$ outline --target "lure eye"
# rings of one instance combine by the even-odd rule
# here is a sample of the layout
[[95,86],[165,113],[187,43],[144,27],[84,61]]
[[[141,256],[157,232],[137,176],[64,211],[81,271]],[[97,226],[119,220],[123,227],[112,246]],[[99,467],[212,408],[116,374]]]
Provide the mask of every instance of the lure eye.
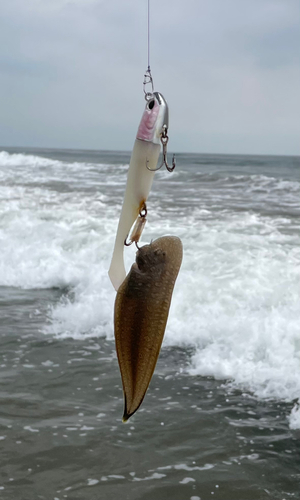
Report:
[[153,99],[148,103],[148,107],[151,111],[153,109],[155,102],[155,100]]

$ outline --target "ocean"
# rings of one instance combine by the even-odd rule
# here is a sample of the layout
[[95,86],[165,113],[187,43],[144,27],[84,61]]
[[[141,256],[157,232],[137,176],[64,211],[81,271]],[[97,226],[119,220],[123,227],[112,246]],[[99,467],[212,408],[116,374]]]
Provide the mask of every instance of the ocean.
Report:
[[[107,275],[124,192],[130,153],[124,152],[15,148],[1,147],[0,157],[0,498],[4,500],[116,500],[278,500],[300,500],[300,157],[177,154],[175,172],[157,171],[148,202],[148,219],[142,238],[144,244],[163,235],[175,235],[181,238],[184,250],[183,262],[175,287],[162,350],[148,392],[140,409],[126,424],[122,424],[123,396],[113,337],[113,312],[115,293]],[[136,256],[133,245],[124,252],[128,271]]]

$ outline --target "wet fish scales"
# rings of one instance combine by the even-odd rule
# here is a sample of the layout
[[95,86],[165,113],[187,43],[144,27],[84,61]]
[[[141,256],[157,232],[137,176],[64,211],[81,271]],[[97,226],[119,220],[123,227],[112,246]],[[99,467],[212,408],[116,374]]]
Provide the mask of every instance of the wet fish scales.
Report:
[[149,245],[144,246],[137,251],[136,261],[118,290],[115,302],[114,322],[116,347],[121,374],[125,401],[125,406],[123,420],[128,420],[139,407],[143,400],[155,368],[162,342],[167,322],[173,290],[182,260],[182,244],[180,238],[168,236],[157,239]]

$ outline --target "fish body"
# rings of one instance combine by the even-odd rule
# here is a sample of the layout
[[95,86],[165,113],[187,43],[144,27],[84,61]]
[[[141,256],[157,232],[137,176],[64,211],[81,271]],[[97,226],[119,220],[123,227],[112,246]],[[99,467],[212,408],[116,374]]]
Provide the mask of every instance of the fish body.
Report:
[[138,409],[144,398],[157,362],[167,322],[174,285],[182,262],[182,244],[180,238],[168,236],[157,239],[151,243],[140,248],[137,253],[136,260],[126,278],[119,288],[116,296],[114,314],[114,323],[116,347],[123,385],[125,404],[123,419],[125,422]]
[[117,290],[126,277],[123,254],[124,250],[124,243],[134,222],[143,208],[148,197],[152,184],[154,175],[153,171],[156,167],[160,151],[160,140],[164,125],[168,128],[168,106],[162,94],[154,92],[152,98],[147,102],[138,130],[132,153],[128,172],[127,181],[123,204],[119,221],[112,259],[108,274],[115,289]]

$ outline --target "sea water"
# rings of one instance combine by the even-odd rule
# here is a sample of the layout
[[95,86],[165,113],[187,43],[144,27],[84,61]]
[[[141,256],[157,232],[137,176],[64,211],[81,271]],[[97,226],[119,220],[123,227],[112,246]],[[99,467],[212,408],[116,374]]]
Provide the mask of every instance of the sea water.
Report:
[[[158,171],[148,201],[148,220],[142,238],[142,244],[164,235],[178,235],[183,242],[184,258],[174,291],[166,333],[156,371],[142,407],[126,425],[122,424],[123,398],[113,338],[113,311],[115,292],[107,275],[124,192],[130,154],[123,152],[0,148],[0,458],[0,498],[5,500],[62,499],[199,500],[209,499],[244,500],[300,498],[300,163],[297,157],[178,154],[175,172]],[[125,262],[128,271],[136,256],[133,246],[125,250]]]

